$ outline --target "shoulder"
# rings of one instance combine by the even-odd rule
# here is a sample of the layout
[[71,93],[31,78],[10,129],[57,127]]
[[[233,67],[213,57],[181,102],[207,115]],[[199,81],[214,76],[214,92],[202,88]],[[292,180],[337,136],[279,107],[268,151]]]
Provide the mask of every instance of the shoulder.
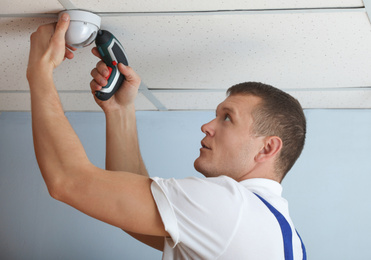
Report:
[[[242,218],[243,208],[243,204],[244,200],[238,187],[239,183],[228,177],[222,176],[210,178],[198,178],[192,177],[184,179],[170,179],[152,178],[152,182],[151,189],[166,230],[171,235],[172,247],[182,241],[182,246],[191,248],[204,256],[203,259],[215,259],[228,245],[231,238],[236,231]],[[207,246],[199,247],[200,243],[205,245],[205,241],[207,241]]]
[[231,185],[238,185],[239,183],[233,179],[227,176],[223,175],[216,177],[189,177],[181,179],[177,179],[173,178],[165,179],[158,177],[151,177],[151,179],[157,183],[172,184],[178,183],[182,185],[213,185],[222,186],[226,184]]
[[239,193],[239,188],[240,184],[231,178],[226,176],[221,176],[217,177],[202,178],[194,177],[190,177],[182,179],[173,179],[175,178],[168,179],[164,179],[156,177],[151,178],[153,182],[152,186],[159,186],[164,192],[168,191],[170,192],[175,189],[178,190],[180,189],[185,192],[190,191],[194,192],[207,193],[211,191],[220,192],[225,192],[234,194],[235,193]]
[[239,183],[229,177],[224,176],[208,178],[199,178],[193,177],[182,179],[170,179],[152,178],[153,181],[151,187],[152,192],[155,199],[157,201],[166,199],[166,204],[169,203],[175,205],[182,205],[182,207],[187,207],[186,204],[190,207],[214,209],[218,211],[218,209],[223,208],[232,212],[238,210],[245,200],[245,196],[242,191]]

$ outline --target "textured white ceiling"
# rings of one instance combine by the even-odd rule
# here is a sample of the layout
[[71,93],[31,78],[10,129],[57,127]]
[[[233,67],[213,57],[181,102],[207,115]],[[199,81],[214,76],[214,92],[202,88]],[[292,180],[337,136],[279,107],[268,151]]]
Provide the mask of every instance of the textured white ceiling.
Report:
[[128,0],[124,1],[110,0],[35,0],[31,1],[17,0],[1,0],[0,7],[0,13],[6,14],[29,13],[49,13],[62,10],[66,8],[75,8],[93,11],[94,12],[170,12],[197,11],[237,10],[258,10],[312,8],[337,8],[364,7],[363,0],[314,0],[310,1],[306,0],[283,0],[277,1],[263,0],[257,1],[231,0],[227,1],[223,0],[204,1],[192,0],[183,1],[161,0],[154,1],[152,0]]
[[[367,11],[362,1],[274,1],[207,1],[191,1],[175,2],[167,0],[157,1],[79,1],[59,1],[37,0],[29,4],[19,0],[1,2],[0,11],[0,111],[26,111],[30,108],[28,88],[25,74],[29,49],[29,36],[41,24],[55,22],[55,14],[72,4],[75,8],[97,11],[102,17],[102,28],[111,31],[123,44],[129,57],[129,63],[141,76],[144,83],[136,102],[138,110],[195,109],[214,109],[225,96],[225,90],[231,85],[245,81],[260,81],[284,89],[299,99],[305,108],[371,108],[371,26]],[[65,62],[55,72],[55,79],[65,110],[72,111],[98,111],[89,90],[90,72],[98,60],[90,53],[91,46],[77,51],[74,60]]]
[[32,1],[16,0],[1,0],[0,3],[0,14],[24,14],[22,15],[33,13],[53,13],[58,12],[64,9],[65,9],[60,3],[59,1],[55,0],[36,0]]
[[110,1],[92,0],[88,1],[82,0],[74,0],[73,2],[80,8],[90,10],[96,12],[138,12],[181,11],[208,11],[212,10],[261,9],[276,9],[299,8],[313,8],[336,7],[352,7],[363,6],[362,0],[315,0],[311,1],[303,0],[282,0],[278,1],[264,0],[255,1],[237,0],[231,0],[227,1],[223,0],[203,1],[195,0],[182,1],[160,0],[156,1],[148,0],[134,0],[118,2],[120,1]]

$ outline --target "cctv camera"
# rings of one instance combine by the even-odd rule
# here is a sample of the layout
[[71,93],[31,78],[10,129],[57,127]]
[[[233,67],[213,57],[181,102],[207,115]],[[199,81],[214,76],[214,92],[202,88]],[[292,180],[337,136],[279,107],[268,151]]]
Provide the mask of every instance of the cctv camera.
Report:
[[66,43],[71,46],[77,48],[81,48],[90,45],[95,39],[100,28],[101,20],[100,16],[87,11],[77,10],[68,10],[60,13],[59,17],[64,13],[68,13],[70,17],[70,24],[68,29],[66,33]]

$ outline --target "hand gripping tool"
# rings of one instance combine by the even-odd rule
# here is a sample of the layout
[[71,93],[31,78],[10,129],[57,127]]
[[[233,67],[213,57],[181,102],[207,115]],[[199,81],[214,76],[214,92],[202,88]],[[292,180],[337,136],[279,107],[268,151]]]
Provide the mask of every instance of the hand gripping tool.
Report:
[[108,66],[109,74],[106,78],[108,82],[100,91],[96,91],[95,95],[99,99],[104,101],[107,100],[113,96],[115,92],[119,89],[126,77],[118,71],[118,64],[122,63],[126,66],[128,66],[127,56],[124,49],[119,41],[109,32],[105,30],[99,30],[95,40],[95,43],[100,54],[105,64]]

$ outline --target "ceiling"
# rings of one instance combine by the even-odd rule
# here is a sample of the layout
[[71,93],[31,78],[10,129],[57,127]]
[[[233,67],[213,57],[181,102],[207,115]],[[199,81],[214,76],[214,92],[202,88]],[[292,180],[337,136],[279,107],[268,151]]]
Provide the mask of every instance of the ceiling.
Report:
[[[273,85],[288,92],[300,100],[304,108],[371,108],[371,0],[283,0],[279,1],[207,0],[203,1],[137,0],[118,1],[112,0],[35,0],[31,1],[17,0],[1,0],[0,13],[0,111],[30,111],[30,100],[27,81],[25,76],[29,50],[29,36],[39,25],[56,21],[56,14],[65,9],[83,9],[98,13],[102,18],[102,28],[111,31],[122,43],[128,55],[130,65],[141,75],[143,82],[136,102],[137,110],[213,110],[225,97],[225,90],[234,84],[246,81],[257,81]],[[92,98],[89,85],[91,79],[90,72],[98,61],[90,52],[91,46],[77,51],[74,59],[65,61],[53,74],[65,111],[101,111]]]

